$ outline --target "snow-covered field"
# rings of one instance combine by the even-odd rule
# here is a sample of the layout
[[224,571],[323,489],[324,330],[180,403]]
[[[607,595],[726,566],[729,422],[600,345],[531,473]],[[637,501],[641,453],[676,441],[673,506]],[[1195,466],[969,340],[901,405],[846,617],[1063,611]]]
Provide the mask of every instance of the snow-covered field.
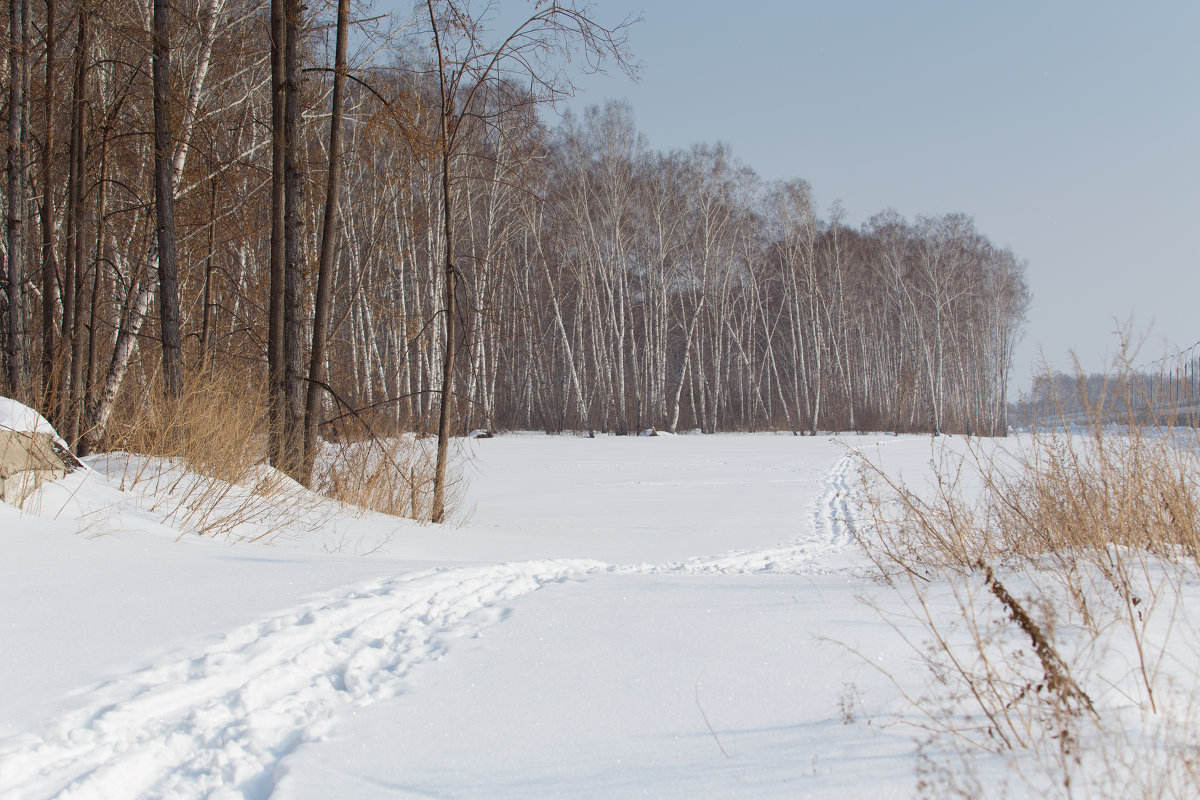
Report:
[[864,597],[888,603],[888,590],[870,581],[849,534],[858,510],[852,449],[885,452],[887,465],[917,474],[931,458],[929,438],[870,436],[800,438],[762,434],[633,438],[515,435],[474,442],[465,524],[443,528],[311,509],[279,522],[247,522],[280,533],[270,543],[234,544],[179,534],[180,507],[129,485],[128,461],[99,461],[42,490],[33,514],[0,504],[0,796],[7,798],[491,798],[904,797],[916,794],[920,730],[896,722],[909,712],[899,692],[924,680],[909,648]]

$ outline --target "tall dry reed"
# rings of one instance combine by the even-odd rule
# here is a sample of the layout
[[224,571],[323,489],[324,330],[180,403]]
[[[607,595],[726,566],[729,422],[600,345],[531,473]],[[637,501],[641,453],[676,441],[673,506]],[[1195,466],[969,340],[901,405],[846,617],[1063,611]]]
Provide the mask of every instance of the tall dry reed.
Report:
[[205,370],[187,374],[180,397],[168,400],[156,387],[143,387],[139,402],[128,398],[110,424],[98,465],[124,488],[137,489],[146,496],[151,511],[182,532],[238,541],[268,540],[302,522],[313,528],[317,506],[295,483],[265,465],[266,420],[264,394],[260,385],[232,372]]
[[106,451],[121,451],[159,458],[180,460],[197,472],[231,483],[240,483],[265,460],[267,424],[265,390],[257,381],[231,371],[203,370],[187,373],[180,398],[168,401],[157,386],[143,387],[138,398],[130,397],[120,405],[108,427],[103,445]]

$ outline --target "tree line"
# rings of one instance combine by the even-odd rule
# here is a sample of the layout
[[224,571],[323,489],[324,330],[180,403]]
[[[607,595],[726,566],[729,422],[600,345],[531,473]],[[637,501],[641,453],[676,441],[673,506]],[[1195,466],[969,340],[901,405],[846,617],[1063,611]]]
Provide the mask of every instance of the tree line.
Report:
[[472,429],[527,428],[624,433],[644,428],[722,430],[881,429],[1004,433],[1008,366],[1027,303],[1023,263],[957,214],[908,221],[891,211],[851,227],[836,207],[822,218],[804,181],[764,182],[720,145],[662,154],[647,147],[626,106],[610,103],[547,126],[544,105],[570,91],[570,61],[630,68],[625,21],[607,27],[571,3],[543,3],[505,34],[490,36],[486,8],[455,0],[427,0],[389,37],[359,32],[357,56],[348,53],[349,3],[306,9],[296,0],[10,0],[3,77],[7,123],[2,354],[7,392],[40,407],[77,450],[100,448],[113,413],[217,369],[244,374],[250,397],[263,386],[269,459],[304,481],[319,439],[346,435],[356,420],[379,432],[410,430],[446,437]]
[[1200,362],[1195,345],[1185,351],[1137,364],[1132,364],[1129,355],[1134,349],[1123,341],[1123,349],[1104,373],[1094,373],[1053,371],[1047,368],[1034,375],[1029,389],[1012,404],[1013,423],[1032,430],[1053,430],[1067,425],[1086,428],[1100,425],[1126,426],[1135,425],[1200,427]]

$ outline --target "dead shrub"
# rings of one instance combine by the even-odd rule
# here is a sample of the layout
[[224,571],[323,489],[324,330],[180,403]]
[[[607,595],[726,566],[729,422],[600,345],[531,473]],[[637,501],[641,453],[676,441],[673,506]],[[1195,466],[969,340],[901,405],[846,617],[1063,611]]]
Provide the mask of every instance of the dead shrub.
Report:
[[[186,375],[182,396],[169,402],[155,385],[140,388],[140,399],[126,398],[110,425],[101,447],[110,454],[102,466],[124,487],[138,487],[155,499],[154,506],[167,523],[188,532],[240,541],[271,538],[286,530],[293,534],[318,528],[337,508],[321,501],[322,495],[357,509],[425,521],[431,510],[434,463],[433,440],[400,433],[384,439],[370,421],[350,415],[337,424],[337,441],[321,441],[310,491],[266,464],[268,422],[264,386],[233,371],[204,370]],[[447,507],[451,512],[461,504],[463,456],[455,453],[448,476]]]

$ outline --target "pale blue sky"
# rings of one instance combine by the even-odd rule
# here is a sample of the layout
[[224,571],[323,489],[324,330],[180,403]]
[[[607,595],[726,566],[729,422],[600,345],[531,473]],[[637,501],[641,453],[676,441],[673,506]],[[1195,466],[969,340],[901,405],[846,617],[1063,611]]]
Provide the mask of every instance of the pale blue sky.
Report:
[[[830,0],[818,3],[762,0],[740,4],[714,0],[597,0],[593,15],[605,23],[640,13],[644,19],[631,31],[631,46],[645,67],[636,85],[620,75],[581,77],[574,107],[622,97],[631,103],[639,126],[655,149],[683,148],[694,142],[724,141],[765,179],[800,177],[809,181],[822,208],[840,199],[854,224],[889,206],[908,216],[959,211],[973,215],[980,231],[1029,260],[1028,281],[1034,295],[1026,335],[1016,356],[1014,388],[1024,388],[1040,349],[1055,366],[1065,366],[1068,349],[1076,352],[1087,370],[1099,369],[1115,349],[1114,320],[1133,320],[1139,331],[1155,326],[1142,354],[1147,359],[1200,340],[1200,92],[1200,2],[1150,0],[1141,3],[1088,0],[1025,2]],[[503,8],[526,8],[520,0],[498,0]]]

